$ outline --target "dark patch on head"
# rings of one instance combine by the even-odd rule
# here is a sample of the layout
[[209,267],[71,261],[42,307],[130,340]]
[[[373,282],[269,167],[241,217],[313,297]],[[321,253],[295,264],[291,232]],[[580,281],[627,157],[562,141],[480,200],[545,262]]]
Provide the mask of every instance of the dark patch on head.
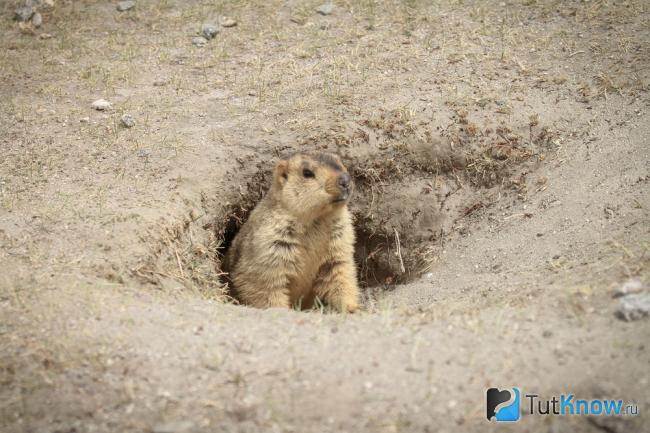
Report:
[[297,243],[289,242],[281,240],[275,240],[273,243],[273,247],[276,248],[288,250],[292,250],[293,248],[297,247]]
[[306,152],[296,151],[288,154],[284,159],[289,160],[299,156],[306,157],[331,168],[338,171],[344,171],[345,168],[336,156],[328,153],[322,152]]
[[313,154],[313,158],[321,164],[325,165],[335,170],[343,172],[344,168],[337,158],[332,155],[325,153],[318,153],[314,155]]

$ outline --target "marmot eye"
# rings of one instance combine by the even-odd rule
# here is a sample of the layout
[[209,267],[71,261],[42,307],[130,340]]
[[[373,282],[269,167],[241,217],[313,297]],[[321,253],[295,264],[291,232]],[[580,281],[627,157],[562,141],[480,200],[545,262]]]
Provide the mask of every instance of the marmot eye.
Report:
[[303,168],[303,177],[307,178],[311,178],[315,177],[314,172],[309,169],[305,168],[304,170]]

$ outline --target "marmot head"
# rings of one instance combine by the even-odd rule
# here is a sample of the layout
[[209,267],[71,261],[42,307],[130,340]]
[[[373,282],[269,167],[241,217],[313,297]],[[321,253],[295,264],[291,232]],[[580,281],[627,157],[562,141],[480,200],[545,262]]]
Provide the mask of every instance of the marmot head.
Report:
[[352,193],[353,186],[351,178],[338,156],[327,153],[298,153],[278,162],[275,169],[272,190],[275,195],[290,212],[303,219],[313,219],[341,208],[346,205]]

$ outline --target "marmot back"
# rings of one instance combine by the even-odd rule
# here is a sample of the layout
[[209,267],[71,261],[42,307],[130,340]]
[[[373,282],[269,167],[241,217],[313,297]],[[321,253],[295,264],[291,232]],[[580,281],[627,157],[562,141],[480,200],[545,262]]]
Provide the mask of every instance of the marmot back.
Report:
[[260,308],[277,307],[292,307],[311,308],[315,298],[339,311],[353,312],[358,309],[359,295],[354,258],[354,233],[351,216],[347,207],[353,186],[349,174],[337,156],[325,153],[308,154],[300,153],[276,164],[271,189],[251,213],[248,220],[236,236],[223,261],[225,271],[229,273],[235,295],[241,303]]

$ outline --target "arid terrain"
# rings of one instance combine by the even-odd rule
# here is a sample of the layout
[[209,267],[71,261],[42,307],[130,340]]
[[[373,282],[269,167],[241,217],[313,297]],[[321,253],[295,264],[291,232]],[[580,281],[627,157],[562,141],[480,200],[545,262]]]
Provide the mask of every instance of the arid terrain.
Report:
[[[115,432],[187,433],[200,432],[644,432],[650,431],[650,316],[621,317],[622,289],[650,297],[650,7],[646,0],[396,1],[337,1],[319,10],[323,2],[139,0],[121,12],[116,1],[42,1],[26,22],[14,19],[23,0],[0,1],[0,325],[0,432],[62,433]],[[253,206],[268,188],[274,162],[295,150],[327,150],[341,155],[357,185],[351,204],[357,233],[357,261],[364,294],[364,311],[347,316],[328,311],[258,310],[236,305],[223,281],[220,259]],[[504,425],[486,421],[485,389],[516,387],[547,399],[567,392],[582,398],[618,398],[638,404],[639,416],[545,416],[524,414],[518,424]]]

